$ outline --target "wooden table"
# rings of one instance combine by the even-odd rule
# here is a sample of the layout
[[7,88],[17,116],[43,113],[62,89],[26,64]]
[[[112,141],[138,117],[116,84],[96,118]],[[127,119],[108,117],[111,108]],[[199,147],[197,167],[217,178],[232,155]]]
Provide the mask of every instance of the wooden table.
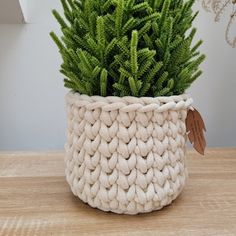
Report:
[[117,215],[112,213],[107,213],[91,208],[73,196],[65,180],[63,156],[63,152],[43,153],[0,153],[0,236],[18,235],[27,236],[40,235],[44,236],[53,235],[57,236],[62,235],[98,235],[116,235],[146,236],[150,235],[161,236],[236,236],[236,149],[209,149],[204,159],[193,151],[189,152],[188,161],[190,177],[187,185],[181,196],[170,206],[156,212],[134,216]]

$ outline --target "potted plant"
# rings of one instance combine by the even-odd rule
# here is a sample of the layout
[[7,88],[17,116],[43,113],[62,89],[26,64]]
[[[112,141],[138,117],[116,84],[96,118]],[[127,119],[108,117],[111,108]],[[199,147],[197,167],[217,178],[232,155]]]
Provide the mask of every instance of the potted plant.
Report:
[[192,46],[192,42],[197,30],[191,26],[198,13],[193,14],[192,7],[194,1],[172,0],[61,0],[64,10],[65,20],[61,17],[57,11],[53,10],[54,15],[60,24],[63,35],[60,39],[51,31],[51,36],[57,45],[62,56],[61,72],[65,77],[65,86],[71,90],[66,98],[68,114],[68,134],[66,148],[66,174],[67,180],[74,194],[94,208],[117,213],[134,214],[157,210],[171,203],[180,193],[184,187],[187,176],[187,172],[185,160],[186,130],[185,119],[193,100],[184,91],[203,73],[198,69],[205,56],[198,51],[201,41]]

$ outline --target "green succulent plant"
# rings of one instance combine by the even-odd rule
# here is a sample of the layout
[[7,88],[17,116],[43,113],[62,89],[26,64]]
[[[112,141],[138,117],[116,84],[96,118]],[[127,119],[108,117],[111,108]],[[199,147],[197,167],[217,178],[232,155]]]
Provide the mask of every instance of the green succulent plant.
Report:
[[203,73],[198,67],[206,57],[197,50],[202,43],[201,39],[194,46],[192,42],[197,30],[191,26],[198,13],[193,13],[192,8],[194,0],[81,0],[61,0],[64,11],[64,18],[54,9],[53,14],[61,26],[62,34],[60,38],[52,31],[50,35],[57,45],[63,60],[60,71],[65,77],[64,82],[66,87],[81,94],[107,96],[123,96],[148,97],[180,95]]

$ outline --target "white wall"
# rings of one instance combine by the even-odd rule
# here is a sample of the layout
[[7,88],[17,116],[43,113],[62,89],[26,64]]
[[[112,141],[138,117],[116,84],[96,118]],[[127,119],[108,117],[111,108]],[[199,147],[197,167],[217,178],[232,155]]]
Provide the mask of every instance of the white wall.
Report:
[[[59,7],[58,0],[51,1],[45,0],[20,0],[27,3],[26,21],[30,24],[22,25],[0,25],[0,150],[43,150],[62,149],[65,141],[66,116],[65,115],[64,96],[67,90],[63,88],[62,77],[58,71],[59,67],[61,61],[56,47],[47,34],[53,29],[58,31],[58,26],[51,15],[51,8]],[[198,29],[198,33],[205,42],[202,49],[208,56],[207,60],[202,67],[205,73],[192,87],[190,92],[195,101],[195,105],[201,112],[204,117],[208,131],[207,138],[209,146],[236,146],[236,105],[235,107],[236,95],[235,90],[236,86],[235,69],[236,53],[236,49],[232,49],[224,42],[224,24],[214,24],[212,16],[202,11],[201,15],[196,22]]]
[[[215,23],[213,15],[201,10],[200,15],[196,21],[195,24],[198,29],[198,36],[204,40],[204,45],[202,46],[202,50],[207,56],[206,62],[204,63],[202,67],[204,74],[199,80],[195,82],[189,92],[190,92],[194,99],[196,108],[200,110],[205,120],[207,128],[207,141],[210,146],[236,146],[236,94],[235,90],[236,86],[236,48],[231,48],[225,41],[225,31],[228,21],[230,8],[222,17],[222,21],[219,23]],[[234,24],[232,34],[236,37],[236,24]],[[195,4],[195,9],[199,8],[199,4]]]
[[57,25],[51,15],[51,8],[58,6],[56,1],[45,1],[29,0],[28,8],[29,12],[26,12],[26,19],[29,24],[21,25],[0,25],[0,150],[33,150],[62,149],[65,138],[65,130],[66,124],[64,104],[64,95],[66,91],[63,87],[62,78],[58,70],[61,61],[56,48],[50,38],[48,33],[53,29],[58,29]]

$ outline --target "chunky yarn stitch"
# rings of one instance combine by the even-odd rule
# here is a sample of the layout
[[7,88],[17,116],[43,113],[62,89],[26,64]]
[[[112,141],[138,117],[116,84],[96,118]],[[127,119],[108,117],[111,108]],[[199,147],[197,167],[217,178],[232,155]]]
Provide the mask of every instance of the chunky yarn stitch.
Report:
[[187,176],[185,160],[186,130],[185,121],[188,109],[192,103],[192,99],[186,95],[166,97],[149,98],[88,96],[70,92],[66,97],[68,113],[68,135],[66,147],[66,177],[73,193],[92,207],[121,214],[137,214],[157,210],[171,203],[180,193],[184,187]]

